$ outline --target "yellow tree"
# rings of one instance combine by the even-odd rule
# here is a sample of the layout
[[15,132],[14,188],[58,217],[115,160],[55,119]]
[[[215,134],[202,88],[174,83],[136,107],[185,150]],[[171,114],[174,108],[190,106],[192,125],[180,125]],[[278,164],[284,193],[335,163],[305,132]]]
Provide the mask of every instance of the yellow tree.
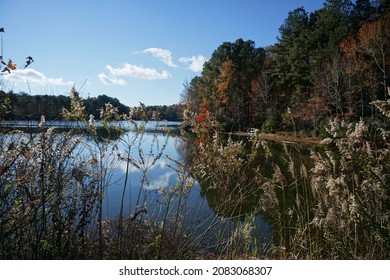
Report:
[[219,76],[215,81],[216,86],[216,90],[213,94],[211,99],[213,107],[213,112],[217,120],[225,124],[231,122],[237,115],[238,106],[237,101],[234,95],[234,79],[233,62],[228,58],[222,62]]
[[214,96],[215,101],[219,103],[221,105],[219,106],[222,111],[226,111],[226,108],[228,104],[229,98],[229,93],[231,90],[231,86],[233,79],[232,66],[232,62],[230,59],[226,59],[222,64],[220,73],[219,78],[216,82],[217,84],[217,91],[215,95]]

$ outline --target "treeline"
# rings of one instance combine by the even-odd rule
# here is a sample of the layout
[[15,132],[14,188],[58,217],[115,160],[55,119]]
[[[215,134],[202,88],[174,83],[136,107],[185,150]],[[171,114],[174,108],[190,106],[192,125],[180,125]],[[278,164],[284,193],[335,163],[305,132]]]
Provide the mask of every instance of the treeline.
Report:
[[[26,93],[17,93],[0,91],[0,100],[3,104],[8,98],[8,110],[2,110],[1,115],[2,113],[1,119],[12,120],[39,120],[43,114],[47,120],[56,120],[61,119],[61,112],[63,108],[70,110],[71,104],[71,100],[70,96],[60,95],[30,95]],[[129,108],[121,103],[118,99],[110,97],[106,95],[100,95],[97,97],[89,97],[83,100],[83,104],[85,108],[86,115],[93,114],[97,120],[100,116],[100,112],[99,109],[104,107],[105,103],[111,103],[113,106],[118,108],[120,114],[127,113],[129,112]]]
[[183,119],[183,111],[185,107],[184,105],[180,104],[174,104],[172,105],[155,105],[145,106],[144,109],[146,115],[149,120],[157,118],[159,120],[178,121],[182,121]]
[[240,39],[234,42],[225,42],[214,51],[210,60],[204,64],[201,76],[195,78],[185,85],[183,97],[188,116],[195,116],[195,122],[202,125],[209,121],[216,121],[225,130],[241,130],[250,127],[260,128],[266,131],[301,131],[319,134],[329,118],[335,116],[354,120],[373,116],[376,112],[370,103],[375,100],[386,99],[387,88],[390,84],[389,78],[390,64],[390,0],[377,1],[361,0],[354,1],[342,0],[327,0],[322,8],[309,14],[302,7],[290,12],[279,29],[280,35],[276,44],[263,48],[255,46],[255,42]]
[[[47,120],[62,120],[61,110],[64,108],[69,111],[71,110],[71,100],[70,96],[60,95],[30,95],[26,93],[17,93],[0,91],[0,104],[4,107],[0,111],[0,119],[5,120],[39,120],[43,114]],[[89,97],[85,99],[82,99],[82,103],[85,108],[85,116],[94,115],[95,119],[100,119],[100,108],[104,107],[106,103],[111,103],[113,106],[118,108],[118,114],[128,114],[131,108],[123,104],[116,98],[110,97],[106,95],[100,95],[97,97]],[[164,119],[171,121],[181,120],[183,113],[183,105],[173,105],[165,106],[144,106],[143,111],[147,119],[151,119],[157,114],[161,120]],[[141,116],[134,115],[135,118],[141,118]]]

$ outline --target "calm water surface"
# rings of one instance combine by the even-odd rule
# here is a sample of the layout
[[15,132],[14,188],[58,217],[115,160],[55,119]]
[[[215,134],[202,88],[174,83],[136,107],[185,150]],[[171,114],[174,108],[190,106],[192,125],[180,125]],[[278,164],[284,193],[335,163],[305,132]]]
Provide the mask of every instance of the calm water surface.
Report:
[[[159,223],[166,217],[174,217],[179,210],[186,227],[195,228],[201,232],[211,226],[214,228],[210,232],[211,237],[222,228],[226,228],[231,223],[241,223],[244,216],[232,220],[218,213],[216,208],[219,199],[213,191],[209,192],[207,186],[202,186],[185,171],[181,173],[177,170],[187,165],[189,144],[180,134],[178,128],[179,122],[146,122],[143,134],[137,134],[133,126],[123,122],[119,124],[125,132],[120,137],[116,136],[107,143],[86,138],[87,142],[82,148],[85,158],[89,157],[91,152],[102,156],[104,166],[108,166],[105,176],[105,189],[103,213],[106,218],[114,218],[119,216],[122,204],[124,215],[132,215],[143,207],[148,211],[144,215]],[[271,222],[261,215],[256,215],[254,219],[256,236],[261,236],[261,239],[270,241],[272,229]],[[17,129],[28,128],[28,133],[35,133],[39,122],[35,121],[19,122],[5,122],[6,126]],[[181,197],[177,194],[169,195],[172,190],[178,188],[183,181],[183,173],[193,184],[191,189],[185,197]],[[80,127],[78,123],[53,122],[47,121],[46,126],[61,129]],[[127,165],[127,159],[130,151],[131,164]],[[102,154],[102,149],[107,149]]]
[[[123,195],[126,177],[127,161],[117,159],[111,171],[110,182],[106,192],[104,210],[106,217],[114,217],[119,215],[123,196],[124,213],[132,214],[137,206],[146,205],[150,216],[157,221],[161,221],[166,213],[168,198],[162,194],[168,194],[171,189],[182,183],[182,177],[177,170],[179,167],[176,162],[186,166],[188,157],[189,142],[185,140],[175,128],[180,123],[166,123],[172,129],[171,133],[156,132],[156,123],[149,122],[142,137],[137,138],[131,149],[131,157],[136,163],[140,163],[142,157],[144,161],[143,169],[130,163],[127,173],[127,185]],[[180,208],[181,214],[185,213],[184,225],[190,228],[196,227],[200,232],[212,225],[216,227],[212,231],[218,231],[220,227],[226,227],[230,220],[216,213],[215,204],[218,199],[212,192],[208,192],[207,186],[202,186],[193,178],[193,187],[185,198],[184,209]],[[271,224],[261,215],[255,215],[255,234],[265,240],[271,241]],[[131,129],[120,138],[130,139],[124,143],[118,142],[116,154],[127,155],[129,145],[135,137],[135,132]],[[177,195],[169,207],[169,214],[174,216],[179,206]],[[155,156],[161,153],[161,157],[155,161]],[[234,222],[241,222],[237,218]]]

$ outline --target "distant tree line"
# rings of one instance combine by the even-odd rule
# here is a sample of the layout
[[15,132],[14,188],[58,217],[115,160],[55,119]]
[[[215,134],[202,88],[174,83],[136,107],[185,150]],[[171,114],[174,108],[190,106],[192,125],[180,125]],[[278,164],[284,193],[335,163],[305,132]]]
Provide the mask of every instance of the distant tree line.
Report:
[[195,116],[193,121],[200,123],[214,120],[225,130],[242,130],[252,126],[268,131],[302,131],[319,134],[330,117],[338,116],[345,119],[354,120],[373,117],[376,113],[371,103],[378,99],[387,100],[387,88],[390,84],[390,0],[371,1],[367,0],[327,0],[322,8],[309,14],[302,7],[290,12],[279,29],[280,35],[276,44],[264,48],[255,46],[255,42],[240,39],[234,42],[224,42],[214,52],[210,60],[204,64],[202,74],[185,84],[182,100],[190,114]]
[[[61,119],[61,110],[64,108],[70,111],[71,101],[70,96],[60,95],[30,95],[26,93],[17,93],[0,91],[0,100],[3,101],[7,99],[9,100],[9,110],[3,111],[1,118],[8,120],[39,120],[43,114],[47,120],[56,120]],[[85,111],[88,116],[92,114],[97,120],[100,116],[100,108],[104,107],[104,104],[109,103],[118,108],[120,114],[129,112],[129,108],[121,103],[118,99],[110,97],[106,95],[100,95],[97,97],[88,97],[87,99],[83,99],[83,103],[85,107]]]
[[147,118],[148,119],[154,119],[157,117],[158,120],[178,121],[182,121],[183,117],[183,111],[185,106],[181,104],[175,104],[171,105],[157,105],[145,106],[144,110],[145,110]]
[[[63,108],[70,110],[71,104],[71,100],[70,96],[60,95],[30,95],[26,93],[17,93],[0,91],[0,104],[9,104],[2,110],[0,110],[0,119],[5,120],[39,120],[43,114],[47,120],[62,120],[61,112]],[[106,95],[100,95],[96,97],[90,97],[81,100],[85,109],[86,116],[94,115],[95,119],[100,119],[100,108],[103,108],[106,103],[111,103],[113,106],[118,108],[118,114],[128,114],[131,108],[123,104],[116,98],[110,97]],[[158,115],[160,119],[165,119],[171,121],[181,120],[183,113],[183,105],[164,105],[162,106],[144,106],[145,117],[148,119],[152,119],[154,115]],[[135,118],[139,118],[142,116],[135,116]]]

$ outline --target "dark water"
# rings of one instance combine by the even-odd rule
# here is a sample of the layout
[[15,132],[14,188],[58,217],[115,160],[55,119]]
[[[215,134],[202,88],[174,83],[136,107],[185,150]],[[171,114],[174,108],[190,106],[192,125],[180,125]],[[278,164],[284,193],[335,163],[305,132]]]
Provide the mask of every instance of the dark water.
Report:
[[[169,217],[176,217],[178,210],[184,221],[184,226],[191,231],[195,230],[199,232],[209,231],[206,240],[212,241],[215,237],[216,232],[229,233],[224,230],[232,224],[241,224],[250,214],[251,205],[246,205],[248,210],[239,217],[232,219],[220,212],[217,206],[219,198],[218,193],[208,189],[207,185],[202,185],[187,172],[190,154],[192,148],[192,142],[180,135],[175,123],[168,123],[169,133],[164,130],[155,131],[156,123],[148,122],[144,133],[139,137],[131,128],[120,138],[128,140],[124,142],[114,140],[110,145],[115,146],[115,156],[111,159],[108,182],[106,189],[104,205],[104,216],[111,218],[118,217],[123,204],[123,212],[128,215],[132,215],[139,208],[146,207],[148,216],[157,222],[161,222],[168,212]],[[252,217],[254,228],[254,234],[269,243],[272,237],[271,223],[262,215],[258,214]],[[190,190],[181,198],[178,189],[187,182],[190,186]],[[127,167],[127,160],[119,160],[117,154],[127,158],[129,147],[132,161]]]

